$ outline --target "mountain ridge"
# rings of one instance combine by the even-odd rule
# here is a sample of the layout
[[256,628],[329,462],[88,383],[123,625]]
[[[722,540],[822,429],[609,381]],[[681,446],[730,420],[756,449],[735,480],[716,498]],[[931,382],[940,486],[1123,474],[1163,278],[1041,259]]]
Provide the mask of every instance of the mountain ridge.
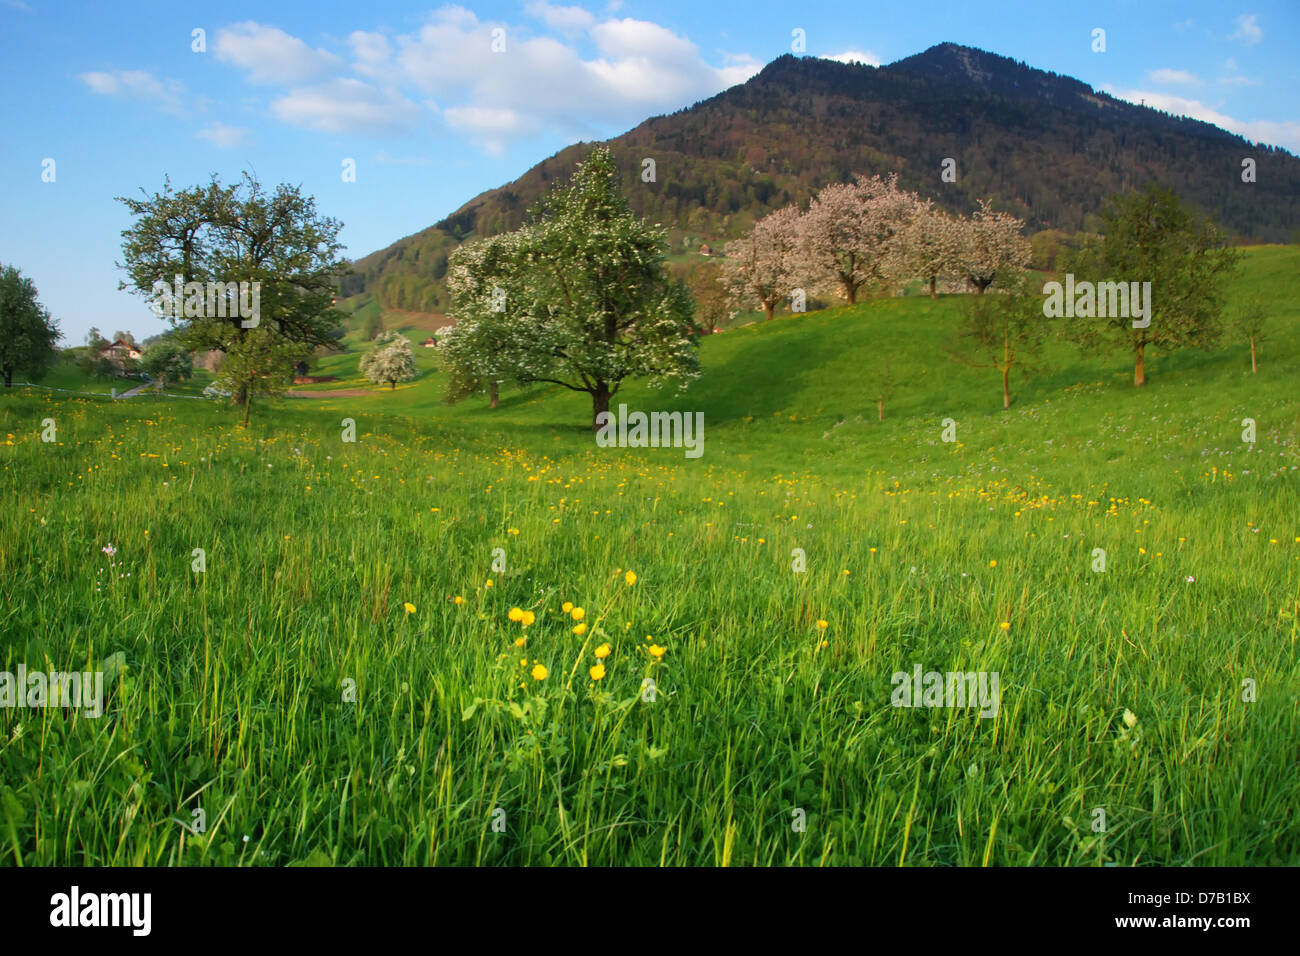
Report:
[[[624,172],[624,189],[635,212],[668,227],[675,242],[705,237],[715,244],[742,233],[754,219],[791,202],[805,203],[815,190],[853,175],[898,172],[901,184],[953,211],[968,212],[980,195],[1027,221],[1027,231],[1096,229],[1096,213],[1109,195],[1156,180],[1172,184],[1189,202],[1212,214],[1237,238],[1285,242],[1300,217],[1300,160],[1282,149],[1257,145],[1210,124],[1118,100],[1074,78],[1036,69],[1002,55],[943,42],[882,67],[783,54],[748,80],[677,112],[650,118],[608,142]],[[447,255],[463,240],[517,228],[528,208],[554,183],[568,176],[591,143],[577,143],[547,157],[510,183],[481,193],[435,224],[357,260],[342,285],[344,295],[372,292],[383,307],[439,313],[449,305],[444,282]],[[1258,162],[1258,183],[1240,183],[1240,163],[1247,154]],[[949,157],[957,160],[957,183],[940,182],[940,163]],[[641,159],[656,158],[656,182],[640,182]]]

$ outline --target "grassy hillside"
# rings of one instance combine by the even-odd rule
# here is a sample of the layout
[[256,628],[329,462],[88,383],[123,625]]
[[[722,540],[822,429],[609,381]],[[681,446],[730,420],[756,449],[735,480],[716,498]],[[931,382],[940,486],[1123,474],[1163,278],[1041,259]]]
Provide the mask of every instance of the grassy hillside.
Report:
[[[1261,292],[1271,320],[1256,376],[1243,347],[1152,357],[1147,388],[1133,389],[1127,356],[1084,360],[1060,346],[1044,376],[1014,381],[1015,405],[1003,413],[997,376],[956,365],[943,354],[961,300],[894,299],[750,326],[702,340],[702,379],[680,396],[631,385],[617,399],[637,407],[705,412],[705,454],[595,447],[583,398],[549,387],[445,406],[436,370],[392,392],[256,405],[250,429],[227,407],[159,397],[118,403],[27,392],[0,397],[0,667],[104,667],[111,689],[105,716],[0,708],[0,859],[33,863],[460,863],[1293,864],[1300,860],[1295,741],[1300,738],[1300,395],[1300,248],[1251,249],[1236,294]],[[922,670],[997,672],[999,710],[891,707],[892,674]],[[900,381],[883,423],[876,422],[874,375],[886,358]],[[58,444],[39,441],[42,419],[58,422]],[[197,807],[206,811],[206,832],[185,831]],[[1257,421],[1257,442],[1242,443],[1244,417]],[[956,420],[957,442],[941,441],[942,419]],[[343,418],[356,421],[356,443],[343,442]],[[794,548],[806,553],[807,572],[791,571]],[[536,615],[530,627],[510,619],[514,607]]]

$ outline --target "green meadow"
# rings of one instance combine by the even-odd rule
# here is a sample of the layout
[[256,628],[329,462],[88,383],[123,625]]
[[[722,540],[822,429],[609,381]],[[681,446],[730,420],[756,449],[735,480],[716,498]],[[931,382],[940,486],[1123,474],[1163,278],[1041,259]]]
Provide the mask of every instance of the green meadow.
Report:
[[[1041,373],[1012,376],[1013,406],[1004,412],[998,373],[959,365],[946,355],[963,297],[908,296],[755,323],[701,339],[702,378],[681,394],[630,383],[614,398],[632,409],[704,412],[704,452],[596,447],[588,398],[549,386],[446,405],[433,351],[417,347],[421,377],[392,391],[357,380],[358,342],[312,371],[340,377],[313,397],[257,401],[246,429],[236,408],[176,395],[127,399],[16,388],[0,397],[0,670],[103,671],[105,713],[96,719],[71,708],[0,707],[0,860],[9,865],[1223,865],[1300,863],[1300,247],[1249,248],[1232,298],[1260,294],[1270,320],[1254,375],[1245,345],[1148,356],[1149,386],[1134,389],[1129,355],[1087,356],[1054,344]],[[894,673],[996,672],[1001,694],[994,717],[972,706],[892,707]],[[894,382],[878,421],[878,383],[887,366]]]

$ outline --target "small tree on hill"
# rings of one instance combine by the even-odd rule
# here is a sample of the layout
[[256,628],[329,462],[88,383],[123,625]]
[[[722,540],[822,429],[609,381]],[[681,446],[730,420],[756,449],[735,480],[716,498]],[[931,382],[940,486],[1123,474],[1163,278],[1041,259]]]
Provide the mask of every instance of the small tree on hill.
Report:
[[1041,297],[1034,294],[1029,285],[1027,275],[1003,276],[1002,283],[1005,287],[989,295],[972,297],[964,303],[961,332],[965,344],[950,350],[957,360],[972,367],[996,369],[1001,375],[1004,409],[1009,408],[1011,401],[1010,379],[1013,369],[1033,370],[1040,356],[1049,320],[1044,317]]
[[1031,243],[1022,233],[1025,222],[1009,214],[994,211],[987,199],[980,199],[978,208],[969,219],[961,219],[958,239],[957,260],[960,274],[968,280],[980,296],[1000,278],[1016,276],[1032,259]]
[[697,267],[690,275],[688,282],[695,304],[695,313],[697,324],[703,334],[710,334],[727,320],[730,313],[728,292],[724,286],[725,278],[722,265],[711,262]]
[[298,345],[264,327],[245,329],[244,334],[233,340],[227,347],[217,380],[213,383],[215,390],[228,394],[235,403],[244,406],[243,424],[247,426],[254,396],[282,396],[291,380],[292,367],[298,353]]
[[916,206],[916,197],[898,189],[895,175],[885,179],[877,176],[870,179],[859,177],[853,185],[833,184],[821,190],[813,199],[807,212],[800,219],[800,239],[797,271],[817,291],[838,291],[850,304],[854,304],[860,291],[883,283],[896,275],[900,267],[898,235],[911,219]]
[[377,339],[373,348],[362,357],[359,367],[362,374],[369,380],[377,384],[389,384],[394,391],[397,383],[412,380],[417,376],[417,369],[411,345],[406,337],[397,332],[386,332]]
[[1073,336],[1081,348],[1095,350],[1119,344],[1134,353],[1134,386],[1146,385],[1145,350],[1149,345],[1166,351],[1193,346],[1207,350],[1214,346],[1222,334],[1222,312],[1227,282],[1237,268],[1241,253],[1227,246],[1227,239],[1211,219],[1185,208],[1172,190],[1151,183],[1144,190],[1114,197],[1103,215],[1104,234],[1100,241],[1088,242],[1073,259],[1073,271],[1092,281],[1151,282],[1150,315],[1137,328],[1128,314],[1075,321]]
[[747,235],[727,243],[724,250],[723,280],[732,303],[740,308],[762,308],[767,320],[772,320],[777,303],[790,294],[796,283],[794,279],[797,262],[800,214],[796,206],[791,205],[778,210],[758,221]]
[[1232,322],[1232,330],[1242,342],[1250,346],[1252,373],[1257,373],[1257,358],[1256,351],[1257,343],[1263,340],[1266,322],[1265,312],[1260,297],[1256,295],[1240,307]]
[[190,378],[193,372],[193,362],[189,352],[175,342],[165,339],[148,347],[143,353],[140,364],[143,371],[156,381],[158,391],[164,391],[168,383],[180,381]]
[[917,277],[927,284],[930,298],[937,299],[937,284],[940,279],[959,274],[962,233],[962,221],[937,208],[931,201],[927,200],[916,208],[915,213],[900,234],[901,253],[906,273]]
[[33,282],[13,266],[0,267],[0,374],[4,375],[5,387],[12,387],[15,374],[20,374],[39,381],[58,357],[57,346],[59,335],[58,325],[38,299],[38,292]]

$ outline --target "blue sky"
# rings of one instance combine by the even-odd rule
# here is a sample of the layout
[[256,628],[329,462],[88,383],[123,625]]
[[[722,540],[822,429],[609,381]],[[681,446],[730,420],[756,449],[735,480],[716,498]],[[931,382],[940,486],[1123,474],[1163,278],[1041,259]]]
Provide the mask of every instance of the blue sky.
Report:
[[[0,157],[0,260],[31,275],[72,345],[94,324],[106,334],[124,327],[142,338],[165,328],[141,300],[117,289],[120,233],[130,219],[114,197],[159,189],[166,175],[183,188],[217,173],[227,182],[251,168],[266,186],[289,180],[316,197],[319,211],[342,220],[348,256],[360,257],[439,220],[484,189],[502,185],[571,142],[613,136],[654,115],[682,108],[741,81],[792,47],[792,31],[803,30],[808,54],[885,64],[946,41],[978,47],[1087,82],[1114,95],[1214,122],[1250,138],[1300,151],[1299,4],[1294,0],[1224,2],[930,2],[923,6],[882,2],[742,3],[659,0],[653,2],[424,4],[381,0],[360,4],[238,2],[181,9],[174,3],[54,3],[37,0],[0,0],[0,65],[7,136]],[[1094,28],[1106,30],[1106,52],[1092,51]],[[342,181],[346,159],[356,161],[356,182]],[[204,52],[193,50],[195,29],[204,30]],[[41,179],[52,158],[54,182]]]

